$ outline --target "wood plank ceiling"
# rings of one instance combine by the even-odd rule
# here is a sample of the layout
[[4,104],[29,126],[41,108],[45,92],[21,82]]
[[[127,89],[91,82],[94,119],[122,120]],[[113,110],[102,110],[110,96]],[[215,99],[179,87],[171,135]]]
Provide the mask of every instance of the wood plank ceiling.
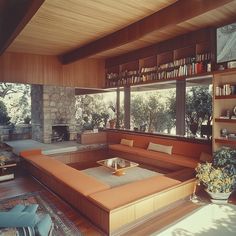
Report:
[[50,55],[58,55],[66,52],[95,40],[120,29],[149,15],[150,15],[177,1],[175,0],[103,0],[46,0],[32,19],[8,49],[8,51]]
[[122,46],[109,50],[99,53],[93,56],[99,58],[104,58],[116,56],[141,48],[148,46],[152,44],[160,42],[177,36],[183,34],[203,28],[212,26],[216,27],[218,26],[236,21],[236,0],[225,5],[198,16],[175,25],[170,25],[162,29],[157,30],[143,37],[138,40],[134,41]]
[[[119,30],[156,12],[177,2],[176,0],[84,0],[46,0],[35,15],[6,51],[15,52],[20,52],[36,54],[51,55],[59,55],[80,47]],[[216,26],[229,21],[236,20],[236,1],[234,0],[221,6],[199,15],[193,18],[185,20],[179,23],[167,25],[166,27],[156,30],[135,41],[127,43],[123,45],[97,54],[92,56],[94,58],[107,58],[112,57],[168,39],[191,31],[210,26]],[[179,14],[185,14],[183,11]]]

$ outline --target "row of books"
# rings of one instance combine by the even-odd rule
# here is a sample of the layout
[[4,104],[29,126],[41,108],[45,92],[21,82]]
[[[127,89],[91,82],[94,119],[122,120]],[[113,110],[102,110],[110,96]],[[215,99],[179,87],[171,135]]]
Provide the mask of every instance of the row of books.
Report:
[[159,65],[158,70],[168,69],[177,67],[189,64],[200,62],[207,62],[211,60],[211,53],[203,53],[201,54],[197,54],[196,57],[188,57],[179,59],[172,62],[167,63]]
[[[107,79],[110,80],[117,80],[133,76],[142,76],[142,74],[151,73],[157,73],[157,78],[176,78],[174,77],[193,75],[199,73],[210,71],[212,69],[209,66],[211,55],[210,53],[206,53],[202,54],[197,54],[196,57],[188,57],[177,60],[174,61],[169,63],[163,64],[159,66],[149,67],[144,67],[139,70],[132,70],[130,71],[126,70],[119,73],[108,73],[107,75]],[[169,70],[167,71],[162,71],[164,70]]]
[[[135,73],[127,73],[120,77],[118,74],[114,74],[116,75],[110,79],[107,79],[107,86],[119,86],[131,84],[134,84],[142,82],[159,80],[164,79],[168,79],[180,77],[185,76],[189,76],[201,73],[207,72],[208,70],[207,66],[202,62],[195,62],[197,63],[186,64],[188,65],[179,66],[178,68],[168,71],[151,71],[150,73],[142,74],[144,73],[139,74]],[[110,73],[109,76],[111,75]]]

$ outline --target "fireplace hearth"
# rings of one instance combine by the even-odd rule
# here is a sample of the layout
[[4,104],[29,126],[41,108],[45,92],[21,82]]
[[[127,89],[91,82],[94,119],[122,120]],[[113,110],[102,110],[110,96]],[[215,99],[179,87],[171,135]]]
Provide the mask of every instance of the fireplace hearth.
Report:
[[65,125],[55,125],[53,126],[52,127],[52,137],[51,141],[54,142],[70,141],[69,140],[69,127]]

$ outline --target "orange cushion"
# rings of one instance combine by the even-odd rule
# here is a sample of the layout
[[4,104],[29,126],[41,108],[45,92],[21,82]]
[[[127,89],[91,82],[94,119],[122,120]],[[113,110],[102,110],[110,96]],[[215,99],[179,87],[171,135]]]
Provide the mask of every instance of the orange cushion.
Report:
[[77,191],[86,196],[99,191],[106,190],[110,188],[110,186],[97,180],[91,176],[84,174],[81,172],[75,169],[71,168],[71,170],[62,173],[55,174],[56,177],[61,181],[66,184],[70,187]]
[[72,168],[59,161],[47,156],[42,155],[40,156],[35,156],[29,160],[33,163],[33,164],[39,167],[40,167],[45,170],[52,174],[55,173],[61,173],[68,169],[68,168],[70,169]]
[[90,195],[89,198],[90,198],[101,206],[108,210],[112,210],[130,203],[139,199],[147,196],[161,191],[173,186],[177,185],[182,182],[163,176],[156,176],[147,179],[138,181],[128,184],[117,187],[107,190],[100,192],[95,193]]
[[24,158],[28,160],[32,163],[32,164],[38,167],[41,171],[45,171],[75,190],[86,196],[92,193],[108,189],[110,188],[110,186],[97,180],[94,178],[85,174],[84,174],[78,170],[66,165],[63,163],[48,156],[44,155],[39,155],[35,156],[28,156]]
[[194,168],[197,166],[198,162],[198,161],[192,158],[174,154],[171,155],[163,153],[152,151],[148,151],[145,153],[146,157],[154,159],[161,161],[167,162],[169,163],[178,165],[187,167]]
[[41,149],[31,149],[33,150],[28,150],[22,151],[20,152],[20,156],[25,157],[37,155],[43,154],[41,153]]

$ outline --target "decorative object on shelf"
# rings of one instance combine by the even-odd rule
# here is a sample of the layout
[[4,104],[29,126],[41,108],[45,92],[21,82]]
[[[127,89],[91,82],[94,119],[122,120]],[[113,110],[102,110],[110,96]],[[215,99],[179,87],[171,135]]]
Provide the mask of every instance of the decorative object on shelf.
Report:
[[211,201],[215,203],[226,203],[230,195],[235,188],[236,180],[236,150],[227,147],[223,147],[213,154],[213,159],[212,163],[199,163],[195,170],[196,170],[196,178],[205,186],[205,190],[210,196],[212,198]]
[[222,65],[220,65],[218,69],[218,70],[222,70],[221,71],[225,69],[226,68]]
[[236,139],[236,134],[234,133],[229,133],[228,136],[229,139]]
[[227,137],[228,133],[228,130],[226,128],[222,128],[221,131],[221,137]]
[[226,110],[226,117],[230,119],[231,115],[231,114],[230,110]]
[[222,86],[216,86],[215,89],[215,95],[218,96],[228,96],[232,94],[235,94],[236,90],[236,86],[235,85],[225,84]]
[[231,85],[231,94],[235,95],[236,93],[236,85]]
[[227,63],[227,68],[236,68],[236,61],[231,61]]
[[236,117],[236,105],[233,109],[233,113]]

